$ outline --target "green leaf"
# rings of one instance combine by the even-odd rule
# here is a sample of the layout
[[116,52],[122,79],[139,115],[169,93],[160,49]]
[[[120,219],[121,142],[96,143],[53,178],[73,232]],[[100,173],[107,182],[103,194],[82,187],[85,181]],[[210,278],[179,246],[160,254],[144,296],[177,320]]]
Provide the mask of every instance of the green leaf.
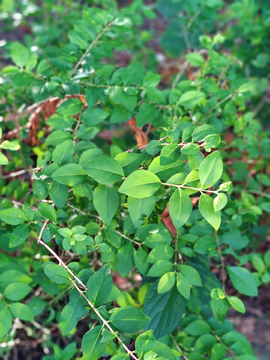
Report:
[[0,154],[0,165],[7,165],[8,164],[8,160],[1,152]]
[[156,175],[149,171],[145,170],[138,170],[130,174],[120,187],[118,191],[126,195],[137,198],[143,198],[152,196],[160,187],[161,183],[159,179]]
[[54,181],[50,186],[49,190],[49,194],[51,199],[55,205],[56,206],[59,208],[60,208],[64,207],[69,196],[68,189],[65,185],[58,183],[60,182]]
[[251,296],[257,296],[258,294],[257,286],[253,276],[251,274],[248,270],[242,267],[232,266],[228,267],[227,266],[228,273],[231,280],[235,288],[240,292],[246,295]]
[[83,305],[82,297],[78,294],[79,295],[71,298],[69,303],[64,307],[61,313],[60,322],[59,326],[63,334],[64,335],[65,335],[75,328],[80,318],[87,315],[89,311],[86,310]]
[[217,195],[218,196],[214,198],[213,205],[215,212],[216,212],[223,209],[226,205],[228,200],[227,201],[227,196],[225,194],[221,193],[220,193]]
[[61,164],[59,165],[64,165],[71,161],[72,158],[74,153],[73,141],[72,140],[68,140],[56,147],[52,154],[52,158],[54,162]]
[[182,296],[187,299],[189,299],[190,295],[190,285],[189,281],[182,275],[183,274],[177,273],[177,289]]
[[99,184],[95,189],[93,193],[93,201],[95,208],[97,211],[99,215],[106,224],[110,222],[114,216],[118,208],[119,204],[119,196],[114,186],[112,185],[103,185]]
[[5,335],[11,330],[12,321],[12,317],[8,307],[4,307],[0,312],[0,338],[1,340],[4,339]]
[[143,103],[140,107],[136,119],[137,126],[140,127],[146,124],[147,123],[151,123],[158,115],[159,117],[159,112],[154,105],[146,103]]
[[60,104],[56,111],[57,114],[70,116],[71,115],[75,115],[79,113],[82,109],[83,105],[81,101],[77,98],[72,98],[67,100],[66,100]]
[[95,126],[105,120],[109,115],[109,113],[99,108],[88,108],[82,113],[82,117],[81,118],[84,124],[85,124],[89,127]]
[[18,42],[14,42],[12,45],[11,50],[11,57],[13,61],[17,66],[21,67],[25,66],[28,60],[29,54],[27,48]]
[[134,265],[134,249],[133,245],[130,241],[120,248],[117,254],[118,264],[117,269],[122,277],[127,276]]
[[46,144],[56,146],[61,145],[64,141],[69,140],[73,137],[72,136],[70,133],[58,130],[53,132],[46,138],[45,142]]
[[219,135],[217,134],[210,134],[212,135],[207,135],[204,140],[205,140],[206,144],[210,147],[213,148],[217,147],[220,142],[220,140],[221,140]]
[[144,313],[152,319],[146,327],[145,331],[149,330],[153,330],[155,338],[158,339],[162,337],[172,331],[178,326],[181,319],[184,313],[185,309],[185,302],[183,298],[180,294],[175,286],[171,289],[172,290],[162,294],[158,294],[157,291],[158,279],[151,287],[148,292],[145,300],[144,309]]
[[158,294],[161,294],[168,291],[174,286],[176,278],[176,274],[173,272],[169,272],[165,274],[160,278],[158,285]]
[[28,237],[29,229],[29,225],[27,224],[22,224],[18,226],[17,226],[11,235],[10,240],[9,246],[10,248],[18,246],[24,242]]
[[57,218],[55,210],[52,206],[47,203],[40,202],[38,205],[39,210],[44,217],[55,223],[57,223]]
[[109,157],[99,157],[94,159],[90,162],[87,165],[86,171],[94,180],[104,185],[111,184],[120,180],[124,175],[123,169],[122,168],[117,161]]
[[127,67],[123,68],[121,73],[121,77],[124,84],[125,85],[132,85],[135,83],[137,84],[141,82],[143,77],[143,67],[142,63],[136,62]]
[[150,330],[140,335],[136,338],[135,347],[138,354],[141,359],[142,355],[152,350],[153,350],[154,347],[156,343],[156,341],[152,330]]
[[202,215],[211,226],[216,230],[218,230],[220,226],[221,220],[221,212],[219,211],[215,212],[213,205],[213,198],[205,194],[202,194],[199,201],[199,210]]
[[174,175],[182,171],[185,165],[185,164],[182,160],[178,160],[174,162],[167,163],[162,165],[161,161],[162,159],[160,155],[153,160],[148,169],[150,171],[156,175],[161,179],[163,180],[167,180],[168,179]]
[[197,144],[191,143],[187,143],[189,144],[185,144],[182,148],[181,151],[183,154],[192,155],[196,155],[198,154],[200,150],[200,146]]
[[174,253],[174,249],[169,245],[158,245],[153,248],[153,249],[149,254],[146,261],[148,262],[146,263],[154,263],[158,260],[170,260],[172,257]]
[[73,194],[79,196],[88,198],[90,201],[93,198],[92,189],[90,185],[87,181],[84,181],[84,182],[73,187]]
[[228,300],[231,306],[236,310],[242,313],[245,313],[245,307],[242,301],[238,298],[234,296],[230,296],[232,297],[227,297]]
[[91,276],[86,285],[89,290],[86,293],[86,294],[88,298],[93,304],[94,305],[100,305],[104,303],[106,303],[106,301],[110,295],[112,288],[112,280],[110,267],[107,265],[105,265]]
[[31,291],[31,287],[29,285],[22,283],[16,282],[12,282],[6,287],[3,293],[3,296],[8,299],[14,301],[19,301],[26,297],[29,292]]
[[72,235],[72,231],[70,229],[66,228],[61,228],[63,229],[59,229],[58,232],[61,236],[66,237],[71,237]]
[[9,209],[5,209],[0,211],[0,220],[8,224],[13,225],[18,225],[26,221],[27,219],[25,215],[21,210],[15,208],[11,208]]
[[140,246],[134,255],[134,261],[135,265],[140,273],[145,276],[147,276],[146,275],[148,268],[148,263],[146,262],[147,254],[144,249],[143,250]]
[[188,91],[181,95],[179,102],[179,105],[185,106],[186,108],[190,109],[194,108],[197,104],[205,98],[205,96],[203,92],[199,91]]
[[166,104],[166,99],[164,93],[160,90],[154,87],[146,87],[145,90],[146,94],[150,100],[151,100],[155,102],[161,104]]
[[205,62],[203,58],[200,54],[196,53],[192,53],[185,55],[186,59],[190,62],[191,65],[200,67],[200,66],[204,65]]
[[29,306],[26,305],[21,303],[13,303],[9,306],[13,315],[21,320],[30,321],[34,321],[34,317],[33,313],[29,307]]
[[211,308],[214,314],[214,315],[218,321],[219,322],[224,322],[226,315],[230,306],[230,305],[229,301],[225,298],[223,299],[211,300]]
[[150,216],[154,208],[155,204],[155,197],[153,196],[145,198],[136,198],[128,196],[128,208],[130,215],[130,216],[135,227],[135,228],[141,225],[144,221],[144,217],[142,218],[143,215],[146,215],[148,217]]
[[130,306],[126,306],[128,307],[123,307],[118,309],[114,311],[110,318],[110,323],[119,330],[123,332],[129,333],[133,333],[137,332],[142,329],[149,323],[150,319],[145,315],[138,309]]
[[197,339],[194,350],[199,352],[200,353],[210,352],[212,348],[217,342],[217,340],[213,335],[209,334],[204,334]]
[[58,284],[63,284],[68,282],[70,276],[66,269],[59,265],[53,264],[49,264],[44,268],[44,272],[49,279],[50,277],[50,279]]
[[78,45],[80,49],[86,50],[88,45],[87,40],[86,34],[80,31],[75,31],[73,30],[68,32],[68,36],[71,43],[74,44]]
[[170,216],[174,225],[177,230],[181,228],[188,220],[192,211],[193,208],[192,203],[190,198],[186,193],[185,191],[178,187],[172,195],[169,202],[169,210]]
[[223,344],[217,343],[219,344],[215,344],[211,350],[211,360],[224,360],[226,357],[226,353],[227,351]]
[[152,140],[147,146],[146,148],[146,152],[151,155],[154,155],[161,151],[162,147],[161,142],[157,140]]
[[120,165],[123,169],[125,176],[127,176],[129,175],[139,167],[143,159],[141,154],[133,153],[118,153],[120,154],[116,155],[115,159]]
[[80,165],[76,164],[68,164],[61,167],[57,170],[51,175],[52,179],[60,183],[61,184],[67,185],[72,187],[81,183],[86,179],[88,174],[87,173]]
[[200,276],[197,270],[191,266],[189,265],[179,265],[179,268],[182,275],[188,280],[191,285],[198,286],[203,286],[202,283]]
[[198,142],[203,140],[209,135],[217,134],[217,129],[215,126],[211,125],[201,125],[203,126],[196,127],[192,135],[192,141],[194,142]]
[[144,77],[143,81],[143,85],[144,87],[149,86],[154,87],[158,85],[161,79],[161,75],[153,73],[149,73]]
[[80,158],[79,165],[86,171],[87,171],[88,165],[92,160],[101,156],[102,156],[102,151],[99,149],[90,149],[88,150],[83,152]]
[[270,202],[265,202],[261,204],[260,205],[260,206],[262,209],[263,210],[269,213],[270,213]]
[[213,185],[221,178],[223,170],[223,164],[221,156],[219,152],[215,151],[205,158],[205,159],[201,164],[199,168],[199,174],[201,183],[203,188],[207,188],[212,186]]
[[15,142],[4,141],[0,146],[0,148],[10,150],[16,151],[16,150],[20,149],[20,145]]
[[16,269],[9,269],[1,274],[0,277],[1,286],[5,287],[6,286],[10,284],[10,280],[11,278],[13,282],[28,284],[32,282],[32,278],[27,275],[24,273]]
[[203,334],[208,333],[211,331],[211,328],[207,322],[201,319],[197,320],[196,320],[190,323],[184,330],[187,334],[194,336],[199,336]]
[[95,327],[89,331],[83,336],[82,341],[82,345],[83,360],[87,360],[89,359],[93,360],[97,360],[102,356],[105,351],[107,346],[107,342],[101,342],[102,338],[102,333],[103,327],[104,326],[100,325]]
[[148,272],[147,276],[152,277],[159,277],[163,275],[171,270],[173,266],[172,262],[171,262],[167,260],[157,260],[159,261],[155,262]]

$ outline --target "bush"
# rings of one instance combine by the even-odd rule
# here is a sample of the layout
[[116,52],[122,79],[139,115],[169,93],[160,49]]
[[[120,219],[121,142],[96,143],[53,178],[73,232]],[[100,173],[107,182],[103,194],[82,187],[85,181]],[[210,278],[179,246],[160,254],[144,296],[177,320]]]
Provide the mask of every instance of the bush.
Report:
[[[240,63],[232,54],[222,53],[224,37],[220,35],[200,37],[200,51],[187,53],[184,60],[184,68],[196,69],[194,80],[182,79],[185,70],[181,67],[168,88],[160,86],[161,76],[155,71],[151,57],[144,68],[140,55],[146,53],[150,32],[139,28],[145,16],[151,19],[156,16],[152,9],[136,1],[131,6],[117,10],[115,5],[104,1],[103,8],[83,6],[82,17],[78,5],[72,4],[74,11],[67,15],[64,5],[57,8],[57,24],[45,24],[22,44],[18,42],[6,45],[6,53],[14,62],[2,70],[1,112],[7,121],[1,121],[2,138],[0,161],[3,166],[1,183],[0,216],[2,223],[0,231],[0,321],[1,355],[5,356],[15,344],[16,330],[21,328],[40,343],[45,353],[42,359],[101,359],[111,356],[112,360],[137,359],[237,359],[246,360],[256,359],[248,342],[225,318],[230,306],[242,313],[246,311],[240,295],[257,296],[259,284],[270,282],[270,250],[263,255],[255,252],[254,236],[266,236],[268,217],[259,229],[258,224],[269,210],[269,197],[266,193],[270,181],[264,170],[267,166],[270,142],[251,107],[259,80],[242,78]],[[115,51],[128,51],[132,56],[130,65],[119,67],[114,58]],[[50,11],[55,8],[47,1],[45,10],[50,21]],[[33,14],[33,24],[37,25],[40,8]],[[250,171],[256,171],[256,179],[249,176]],[[226,263],[228,254],[234,259]],[[242,266],[252,262],[253,268]],[[237,298],[231,288],[239,292]]]

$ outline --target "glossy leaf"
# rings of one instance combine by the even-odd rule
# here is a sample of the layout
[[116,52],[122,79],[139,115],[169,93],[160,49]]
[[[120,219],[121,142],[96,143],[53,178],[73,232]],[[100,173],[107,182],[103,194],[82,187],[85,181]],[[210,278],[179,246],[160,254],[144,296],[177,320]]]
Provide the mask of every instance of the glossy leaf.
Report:
[[134,333],[142,329],[148,324],[150,320],[148,316],[144,315],[140,310],[134,307],[128,306],[127,307],[123,307],[118,309],[114,311],[110,318],[110,321],[114,327],[123,332],[130,333]]
[[159,179],[156,175],[149,171],[145,170],[138,170],[130,174],[120,187],[118,191],[126,195],[137,198],[144,198],[152,196],[160,187],[161,183]]
[[169,203],[169,210],[170,216],[174,225],[177,230],[185,224],[188,220],[192,211],[193,206],[192,205],[190,198],[186,193],[185,191],[180,188],[177,188],[171,197]]
[[95,189],[93,193],[93,202],[96,209],[101,218],[106,224],[110,222],[114,216],[118,208],[119,202],[119,197],[117,192],[114,186],[112,185],[103,185],[99,184]]
[[220,153],[217,151],[215,151],[205,158],[205,159],[201,164],[199,168],[199,174],[201,183],[203,188],[207,188],[210,187],[216,183],[221,177],[223,170],[223,165]]
[[213,205],[213,198],[205,194],[202,194],[199,201],[199,210],[202,215],[209,224],[216,230],[218,230],[220,226],[221,220],[221,212],[219,211],[215,211]]
[[228,267],[227,266],[228,273],[231,280],[235,288],[240,292],[246,295],[251,296],[257,296],[258,293],[257,286],[253,277],[250,272],[246,269],[242,267],[232,266]]

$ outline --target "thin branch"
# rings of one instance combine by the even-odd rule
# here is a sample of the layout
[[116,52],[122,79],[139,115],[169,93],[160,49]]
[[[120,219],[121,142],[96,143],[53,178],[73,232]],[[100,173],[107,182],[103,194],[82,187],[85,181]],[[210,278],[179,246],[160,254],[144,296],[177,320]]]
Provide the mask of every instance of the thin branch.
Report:
[[141,243],[138,242],[130,238],[116,230],[112,230],[122,237],[134,243],[139,246],[141,246]]
[[229,94],[228,96],[219,102],[213,107],[203,115],[202,119],[206,119],[210,116],[205,116],[210,113],[216,108],[229,99],[233,96],[233,94]]
[[76,71],[93,47],[97,44],[100,38],[105,32],[109,30],[109,28],[114,24],[111,22],[109,23],[108,23],[106,27],[100,32],[90,45],[78,62],[74,68],[70,76],[70,79],[73,76]]
[[177,349],[180,353],[182,357],[184,360],[188,360],[186,356],[184,355],[183,350],[182,350],[177,342],[171,333],[169,334],[171,338],[173,341],[173,342]]
[[[114,333],[114,331],[110,326],[108,322],[102,317],[98,311],[94,306],[89,300],[83,292],[72,279],[71,281],[77,290],[90,306],[91,308],[111,333]],[[116,338],[118,341],[123,347],[129,355],[130,356],[135,360],[138,360],[138,358],[131,352],[118,335],[116,335]]]
[[161,183],[162,185],[167,186],[175,187],[180,188],[184,188],[198,191],[199,192],[213,193],[218,194],[218,191],[214,191],[206,189],[201,189],[187,186],[183,185],[179,185],[166,183]]
[[88,289],[78,277],[71,271],[57,254],[45,243],[41,240],[40,240],[42,236],[42,232],[43,232],[49,220],[45,220],[47,221],[45,222],[39,236],[38,243],[44,246],[54,257],[60,263],[58,264],[65,268],[74,279],[81,285],[84,290],[88,290]]

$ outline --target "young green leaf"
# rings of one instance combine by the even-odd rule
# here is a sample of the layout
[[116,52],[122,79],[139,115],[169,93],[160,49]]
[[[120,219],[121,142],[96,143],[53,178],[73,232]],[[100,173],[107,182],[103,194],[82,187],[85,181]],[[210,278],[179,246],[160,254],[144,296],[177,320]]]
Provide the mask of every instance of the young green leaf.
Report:
[[193,285],[201,287],[203,286],[202,283],[200,276],[197,270],[191,266],[189,265],[179,265],[179,268],[182,275],[188,280],[191,285]]
[[173,272],[169,272],[165,274],[160,278],[158,285],[158,294],[161,294],[168,291],[174,286],[176,278],[176,274]]
[[218,230],[220,226],[221,220],[221,212],[219,211],[215,211],[213,205],[213,198],[205,194],[202,194],[199,201],[199,210],[202,215],[211,226],[216,230]]
[[222,210],[226,205],[228,200],[227,201],[227,196],[224,194],[222,193],[220,193],[214,198],[213,205],[215,212]]
[[189,299],[190,295],[190,284],[188,280],[182,274],[178,273],[177,274],[177,289],[182,296],[187,299]]
[[221,177],[223,170],[223,164],[221,156],[219,152],[215,151],[205,158],[205,159],[201,164],[199,168],[199,172],[201,184],[202,184],[202,188],[206,188],[210,187],[216,183]]
[[236,310],[242,313],[245,313],[245,307],[242,301],[238,298],[234,296],[229,296],[231,297],[227,297],[228,300],[231,306]]
[[171,197],[169,203],[169,210],[170,216],[174,225],[177,230],[181,228],[188,220],[192,211],[193,206],[189,196],[185,193],[185,191],[180,188],[177,188]]
[[40,202],[38,206],[39,210],[43,216],[47,219],[47,218],[51,221],[55,223],[57,223],[57,218],[55,210],[52,206],[47,203]]

